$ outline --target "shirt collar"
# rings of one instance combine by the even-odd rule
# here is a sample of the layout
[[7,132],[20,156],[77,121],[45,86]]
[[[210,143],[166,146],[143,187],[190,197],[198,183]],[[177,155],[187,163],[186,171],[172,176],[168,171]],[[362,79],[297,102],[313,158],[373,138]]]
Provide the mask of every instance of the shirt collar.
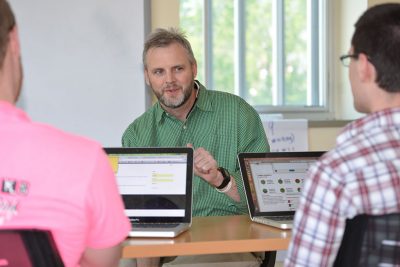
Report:
[[371,131],[372,129],[377,127],[380,128],[385,127],[396,126],[400,125],[400,108],[389,108],[379,111],[375,112],[363,117],[348,124],[342,131],[339,135],[337,139],[337,143],[342,143],[357,136],[364,134]]
[[199,81],[195,80],[195,83],[199,89],[198,99],[195,106],[204,111],[211,111],[213,110],[213,106],[212,99],[209,97],[207,97],[208,93],[208,91]]
[[155,105],[156,121],[158,123],[160,123],[163,118],[164,114],[167,115],[167,114],[163,108],[161,106],[158,100],[157,103]]

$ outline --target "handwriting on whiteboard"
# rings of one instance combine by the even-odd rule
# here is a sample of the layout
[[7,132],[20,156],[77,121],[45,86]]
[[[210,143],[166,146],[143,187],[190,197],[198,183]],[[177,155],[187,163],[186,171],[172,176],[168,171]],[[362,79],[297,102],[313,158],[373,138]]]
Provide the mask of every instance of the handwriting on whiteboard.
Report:
[[304,151],[308,151],[308,125],[307,120],[303,119],[276,119],[278,120],[263,121],[264,128],[267,136],[270,147],[270,152],[281,152]]

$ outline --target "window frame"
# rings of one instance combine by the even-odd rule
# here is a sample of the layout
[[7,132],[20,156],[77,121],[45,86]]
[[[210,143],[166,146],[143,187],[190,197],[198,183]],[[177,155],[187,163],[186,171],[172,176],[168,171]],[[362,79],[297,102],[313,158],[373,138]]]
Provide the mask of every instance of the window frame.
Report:
[[[333,103],[332,81],[330,80],[332,76],[333,64],[328,51],[332,51],[331,38],[331,17],[329,11],[332,5],[331,1],[327,0],[306,0],[311,3],[313,16],[309,16],[307,26],[314,28],[307,31],[313,34],[309,38],[313,40],[311,46],[308,46],[309,53],[312,63],[312,68],[307,75],[313,75],[313,78],[308,78],[309,87],[318,88],[312,96],[307,98],[308,106],[261,105],[254,106],[258,113],[263,114],[282,114],[284,118],[305,118],[311,120],[325,120],[334,118]],[[238,64],[235,64],[235,94],[242,96],[246,95],[245,58],[245,1],[241,0],[235,0],[235,10],[234,18],[235,24],[235,54]],[[276,13],[275,19],[277,26],[275,32],[276,37],[273,54],[279,55],[280,59],[274,62],[278,62],[275,67],[278,73],[277,86],[273,102],[283,104],[284,93],[284,60],[283,7],[283,1],[277,0],[274,3],[274,9]],[[213,83],[213,75],[212,68],[213,64],[212,15],[212,0],[203,0],[203,4],[204,10],[203,14],[204,62],[204,83],[207,88],[214,88]],[[310,53],[310,51],[318,51],[319,56],[315,58],[315,53]],[[317,20],[319,27],[314,25]],[[326,66],[321,69],[320,66]]]

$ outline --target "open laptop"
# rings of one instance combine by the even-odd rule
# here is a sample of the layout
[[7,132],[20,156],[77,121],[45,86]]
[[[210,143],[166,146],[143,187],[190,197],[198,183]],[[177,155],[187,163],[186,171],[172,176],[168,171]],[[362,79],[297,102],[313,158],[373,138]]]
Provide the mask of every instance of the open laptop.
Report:
[[291,229],[293,225],[293,218],[298,205],[302,190],[304,181],[310,166],[325,152],[270,152],[268,153],[239,153],[238,158],[242,176],[251,220],[260,223],[284,229]]
[[192,190],[193,168],[193,148],[180,147],[178,148],[104,148],[108,156],[116,176],[118,185],[125,207],[125,212],[132,224],[132,229],[128,235],[132,237],[174,237],[188,229],[190,227],[192,218]]

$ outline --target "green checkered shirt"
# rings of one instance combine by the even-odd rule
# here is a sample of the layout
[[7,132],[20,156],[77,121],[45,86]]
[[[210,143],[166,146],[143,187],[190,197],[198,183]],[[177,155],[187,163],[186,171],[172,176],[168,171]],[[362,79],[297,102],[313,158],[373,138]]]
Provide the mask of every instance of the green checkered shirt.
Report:
[[224,193],[217,192],[215,188],[198,176],[194,176],[193,187],[193,216],[217,216],[243,214],[248,212],[244,190],[236,155],[241,152],[265,152],[270,150],[261,121],[256,111],[242,99],[237,96],[223,92],[208,90],[202,85],[196,81],[200,89],[196,103],[185,122],[179,120],[165,112],[158,102],[151,108],[132,123],[125,131],[122,138],[122,146],[127,147],[173,147],[186,146],[189,142],[196,148],[202,147],[213,155],[219,166],[226,168],[235,179],[240,196],[241,202],[236,202]]

